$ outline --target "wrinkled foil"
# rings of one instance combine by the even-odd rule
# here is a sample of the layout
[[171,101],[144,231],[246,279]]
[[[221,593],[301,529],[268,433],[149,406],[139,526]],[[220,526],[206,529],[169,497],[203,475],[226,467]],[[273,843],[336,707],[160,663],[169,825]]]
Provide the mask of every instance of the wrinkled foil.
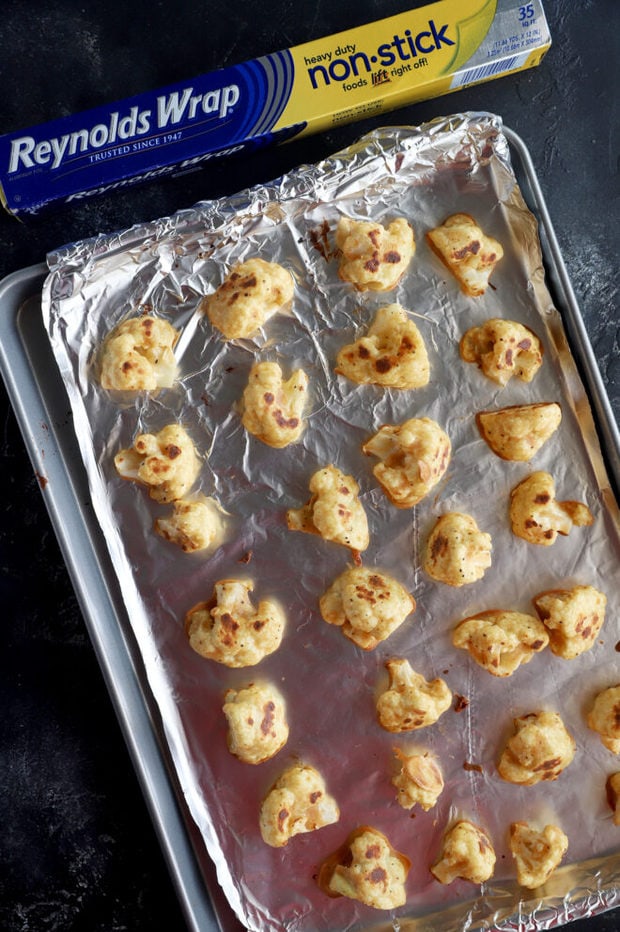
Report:
[[[183,792],[233,910],[248,929],[305,932],[377,930],[545,929],[619,904],[619,833],[605,799],[605,780],[618,764],[586,724],[584,713],[597,691],[618,681],[618,521],[586,396],[549,293],[535,219],[524,203],[499,116],[466,112],[417,127],[382,128],[320,164],[301,167],[275,182],[122,231],[69,245],[51,253],[43,297],[44,321],[69,397],[96,513],[105,536]],[[396,576],[417,599],[416,612],[373,652],[363,652],[320,618],[317,599],[352,560],[347,549],[286,527],[285,510],[307,502],[309,477],[328,462],[356,477],[369,520],[372,543],[361,559]],[[593,650],[569,662],[545,651],[506,679],[492,677],[450,644],[458,620],[490,607],[532,612],[531,598],[543,589],[591,583],[608,595],[607,620]],[[140,432],[154,432],[173,420],[185,425],[203,460],[197,487],[227,513],[227,537],[215,552],[187,555],[152,532],[155,518],[169,510],[116,474],[112,458]],[[215,580],[237,576],[254,580],[254,598],[277,597],[287,612],[287,629],[281,647],[254,668],[230,670],[191,651],[184,632],[184,615],[192,606],[211,597]],[[450,468],[437,488],[413,510],[392,507],[371,472],[376,459],[362,455],[361,446],[380,426],[415,416],[431,416],[446,430],[454,447]],[[430,354],[430,385],[410,392],[356,385],[333,373],[336,352],[364,332],[379,306],[399,302],[417,323]],[[365,824],[378,828],[411,860],[406,907],[385,914],[345,898],[329,899],[316,885],[317,866],[355,827]],[[104,337],[123,318],[148,309],[180,328],[178,383],[154,395],[113,398],[96,381],[97,363]],[[292,310],[270,320],[256,339],[225,342],[196,309],[202,297],[216,290],[233,263],[256,255],[279,262],[292,272],[296,287]],[[407,273],[390,294],[359,293],[339,279],[332,235],[341,215],[383,221],[404,215],[414,227],[418,249]],[[307,427],[298,444],[276,451],[247,435],[241,424],[237,406],[255,359],[280,360],[286,373],[302,366],[311,382]],[[295,759],[319,768],[342,809],[339,822],[273,849],[262,842],[257,822],[260,803],[279,774]],[[501,781],[495,767],[515,716],[544,708],[558,711],[578,743],[575,760],[556,782],[521,788]],[[222,698],[226,688],[244,686],[256,678],[271,680],[287,698],[290,740],[276,757],[256,767],[242,763],[228,752]],[[545,364],[530,385],[513,379],[503,390],[459,358],[458,343],[464,330],[494,315],[520,320],[541,336]],[[510,490],[533,469],[551,471],[559,498],[588,502],[596,521],[543,549],[512,536],[506,511]],[[421,568],[424,541],[438,515],[450,509],[470,513],[493,540],[493,564],[481,581],[456,590],[430,579]],[[387,683],[385,661],[404,656],[428,679],[443,677],[459,702],[429,728],[403,735],[388,734],[376,723],[375,696]],[[468,298],[424,242],[424,233],[452,213],[469,212],[506,250],[484,297]],[[562,426],[529,464],[502,461],[482,441],[473,417],[479,410],[535,401],[560,401]],[[480,888],[461,880],[444,887],[429,874],[446,828],[455,818],[468,818],[487,829],[498,855],[495,876]],[[558,823],[571,842],[564,864],[540,891],[519,889],[507,842],[509,824],[517,820]],[[428,750],[440,760],[446,787],[431,811],[402,809],[391,781],[395,748]]]

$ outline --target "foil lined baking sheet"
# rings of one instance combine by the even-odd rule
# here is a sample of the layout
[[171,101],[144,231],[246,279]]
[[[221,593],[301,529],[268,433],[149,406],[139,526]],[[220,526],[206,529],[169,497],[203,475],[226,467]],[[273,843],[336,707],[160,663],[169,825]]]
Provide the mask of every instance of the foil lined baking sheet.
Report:
[[[461,113],[423,126],[380,129],[319,165],[302,167],[276,182],[121,232],[69,245],[52,253],[43,294],[44,321],[69,398],[95,509],[109,548],[181,784],[230,904],[249,930],[311,930],[513,928],[547,929],[567,920],[574,896],[617,871],[618,834],[605,798],[605,777],[616,769],[614,757],[587,726],[584,713],[598,690],[617,683],[619,521],[585,393],[548,291],[536,224],[521,195],[499,116]],[[392,574],[416,597],[416,611],[389,639],[369,653],[360,650],[320,617],[317,600],[352,559],[346,548],[287,528],[286,510],[306,503],[311,474],[331,462],[358,481],[372,539],[361,560]],[[458,620],[491,607],[532,612],[531,597],[545,589],[590,583],[608,596],[606,623],[593,650],[570,662],[545,651],[505,680],[492,677],[450,643]],[[187,555],[152,532],[154,521],[169,510],[117,475],[113,456],[140,432],[154,432],[174,420],[186,427],[203,460],[196,489],[217,500],[225,515],[226,538],[214,552]],[[232,670],[196,655],[188,646],[183,620],[190,607],[211,597],[215,581],[233,576],[253,580],[255,598],[277,597],[287,613],[286,635],[279,649],[254,668]],[[360,447],[380,426],[420,415],[435,419],[452,439],[452,462],[440,485],[413,510],[391,506],[372,473],[373,460]],[[411,860],[406,907],[384,914],[346,898],[328,899],[315,882],[318,865],[357,825],[376,826]],[[429,386],[409,392],[356,385],[333,372],[336,352],[365,332],[380,305],[399,302],[417,324],[430,354]],[[182,330],[177,352],[181,377],[172,389],[120,399],[101,389],[97,375],[102,342],[118,321],[147,309]],[[215,290],[234,263],[254,256],[278,262],[290,270],[296,283],[292,308],[270,320],[255,340],[224,341],[198,308],[201,298]],[[342,215],[385,222],[404,215],[416,231],[417,254],[395,290],[387,294],[357,292],[339,278],[333,233]],[[274,451],[246,433],[237,406],[255,360],[276,359],[287,372],[302,367],[310,381],[306,431],[295,445]],[[257,827],[260,802],[285,767],[297,759],[318,767],[341,808],[339,823],[293,839],[282,850],[266,846]],[[576,758],[556,782],[521,788],[501,781],[495,764],[516,716],[544,708],[559,711],[577,743]],[[222,694],[260,678],[273,682],[286,697],[291,737],[276,757],[255,767],[238,761],[227,749]],[[515,381],[501,389],[458,355],[461,334],[491,316],[519,320],[536,332],[544,344],[544,364],[531,385]],[[596,520],[543,549],[512,536],[506,512],[510,490],[534,468],[552,472],[560,498],[587,502]],[[493,540],[492,565],[481,581],[457,590],[432,580],[421,567],[424,543],[437,516],[450,510],[470,513]],[[432,727],[401,735],[390,735],[376,723],[375,696],[387,683],[385,661],[403,656],[427,679],[442,676],[458,700]],[[424,242],[425,232],[455,212],[469,212],[506,252],[484,297],[468,298]],[[481,409],[553,400],[562,404],[562,426],[529,464],[500,461],[480,438],[474,416]],[[495,876],[480,888],[460,880],[444,888],[429,873],[447,826],[457,818],[468,818],[486,828],[498,855]],[[529,894],[518,887],[507,841],[512,820],[561,824],[571,843],[564,864],[543,889]],[[395,748],[430,750],[440,761],[446,787],[431,811],[401,809],[391,782]],[[612,906],[607,885],[595,908]]]

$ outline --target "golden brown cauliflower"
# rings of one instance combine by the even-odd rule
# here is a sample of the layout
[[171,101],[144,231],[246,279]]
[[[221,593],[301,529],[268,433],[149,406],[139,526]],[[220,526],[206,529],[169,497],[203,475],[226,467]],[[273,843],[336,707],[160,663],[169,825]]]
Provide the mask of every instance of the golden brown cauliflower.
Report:
[[295,372],[284,382],[281,367],[275,362],[262,362],[254,365],[250,372],[247,386],[244,391],[242,405],[242,422],[246,430],[268,445],[275,448],[283,448],[299,439],[304,428],[302,414],[307,398],[308,379],[301,368]]
[[407,659],[393,659],[385,663],[389,674],[389,688],[379,695],[376,704],[377,712],[380,725],[389,732],[396,733],[405,732],[419,729],[435,723],[450,706],[452,701],[452,693],[444,681],[438,678],[427,682],[423,676],[413,670]]
[[230,689],[226,691],[223,711],[228,723],[228,734],[227,741],[230,752],[242,762],[257,765],[275,756],[287,742],[289,734],[289,728],[286,715],[286,704],[281,694],[271,683],[252,683],[238,690]]
[[331,464],[315,472],[308,484],[313,497],[300,509],[288,509],[287,514],[288,529],[317,534],[326,540],[341,544],[356,552],[366,550],[369,544],[369,534],[367,518],[363,507],[358,497],[359,487],[353,477],[346,475]]
[[513,822],[510,827],[510,850],[516,862],[517,880],[520,885],[530,889],[535,889],[545,884],[568,850],[568,838],[558,826],[551,824],[546,825],[542,831],[538,831],[527,822]]
[[430,377],[430,369],[427,351],[421,335],[415,323],[409,319],[405,310],[399,304],[390,304],[379,309],[366,335],[341,349],[337,357],[336,372],[359,384],[373,384],[400,389],[413,389],[427,385]]
[[445,833],[439,858],[430,869],[435,878],[442,884],[449,884],[459,878],[477,884],[483,883],[491,878],[495,869],[496,856],[490,840],[487,835],[480,827],[468,820],[460,820]]
[[481,326],[472,327],[465,332],[460,341],[459,347],[461,357],[465,362],[477,364],[485,376],[504,387],[513,376],[527,383],[531,382],[542,364],[543,356],[543,349],[539,339],[530,329],[515,321],[493,318],[488,320]]
[[278,603],[268,600],[261,600],[257,609],[253,605],[249,597],[254,585],[246,580],[226,579],[215,583],[214,596],[210,601],[199,603],[186,614],[185,627],[191,648],[202,656],[232,668],[239,668],[255,665],[278,648],[282,640],[285,624],[285,616]]
[[594,731],[598,733],[604,746],[614,754],[620,754],[620,684],[605,689],[596,696],[591,709],[587,715],[587,724]]
[[390,501],[399,508],[410,508],[417,504],[435,487],[447,470],[451,454],[450,439],[437,423],[428,417],[410,419],[399,425],[385,425],[362,446],[363,452],[379,457],[380,461],[373,469],[373,473],[382,486]]
[[327,793],[324,779],[314,767],[306,764],[295,764],[285,770],[277,780],[265,798],[261,806],[259,820],[261,834],[265,843],[273,847],[284,847],[294,835],[310,832],[338,821],[340,814],[339,808],[334,798]]
[[543,623],[533,616],[518,612],[499,610],[488,610],[469,617],[460,622],[453,632],[452,641],[455,647],[467,650],[475,661],[490,673],[499,677],[510,676],[522,664],[529,662],[535,653],[543,650],[549,644],[549,637]]
[[505,460],[527,462],[536,454],[558,428],[562,419],[561,406],[556,403],[536,403],[528,405],[515,405],[493,411],[480,412],[476,416],[477,424],[482,437],[495,454]]
[[492,543],[490,534],[480,531],[473,517],[457,512],[450,512],[439,517],[427,541],[424,563],[424,569],[435,580],[457,587],[472,583],[482,578],[486,569],[491,566],[491,555]]
[[387,228],[376,222],[355,220],[348,217],[341,217],[336,232],[336,244],[341,253],[339,272],[341,279],[352,284],[359,290],[387,291],[395,288],[408,266],[415,252],[415,240],[413,230],[408,222],[403,218],[394,219]]
[[470,296],[479,296],[485,293],[491,275],[496,265],[503,256],[503,248],[499,242],[484,234],[472,216],[465,213],[458,213],[448,217],[443,223],[426,234],[427,241],[432,249],[455,277],[465,293]]
[[150,316],[141,316],[123,321],[109,334],[104,344],[101,362],[101,383],[104,389],[126,391],[152,391],[173,385],[177,371],[174,349],[179,337],[178,331],[166,320]]
[[512,490],[510,501],[510,517],[512,530],[514,534],[530,543],[546,546],[552,545],[559,534],[567,536],[573,526],[587,526],[593,524],[593,517],[586,505],[575,501],[558,502],[555,498],[555,484],[551,475],[543,471],[537,471],[524,479]]
[[551,652],[565,659],[574,659],[592,647],[600,631],[604,621],[607,599],[603,593],[591,586],[578,585],[570,589],[548,590],[536,596],[532,600],[539,617],[549,633]]
[[176,424],[168,424],[156,434],[141,434],[136,437],[132,448],[121,450],[114,458],[115,467],[122,478],[137,482],[148,487],[150,497],[160,503],[172,502],[184,497],[190,489],[197,477],[200,468],[200,464],[192,441],[184,428]]
[[498,771],[501,777],[508,782],[525,786],[532,786],[542,781],[556,780],[573,759],[576,747],[574,739],[567,731],[559,715],[554,712],[542,711],[525,715],[514,719],[515,733],[508,741],[498,763]]
[[344,635],[364,650],[372,650],[398,628],[409,614],[415,610],[415,599],[391,576],[371,568],[356,566],[347,569],[335,580],[319,601],[322,618],[330,624],[341,626]]
[[185,552],[197,552],[211,547],[220,537],[222,530],[222,523],[215,501],[207,499],[198,498],[194,499],[183,499],[173,502],[173,512],[170,516],[158,518],[155,522],[155,531],[166,540],[181,548]]
[[363,826],[351,832],[344,844],[326,859],[320,866],[318,877],[319,887],[330,897],[346,896],[376,909],[389,910],[404,905],[406,901],[405,883],[411,865],[408,858],[393,848],[386,836],[375,828]]
[[201,303],[201,309],[206,311],[210,321],[223,335],[227,340],[247,338],[252,336],[278,311],[291,301],[294,293],[294,283],[291,274],[279,264],[258,258],[250,258],[232,268],[225,280],[212,295],[205,297]]
[[606,781],[606,795],[608,804],[612,812],[614,825],[620,825],[620,772],[610,774]]
[[406,754],[398,748],[394,748],[394,753],[400,764],[400,770],[392,777],[392,783],[398,791],[397,798],[400,805],[407,810],[418,804],[426,811],[430,810],[435,804],[444,787],[443,775],[435,759],[427,753]]

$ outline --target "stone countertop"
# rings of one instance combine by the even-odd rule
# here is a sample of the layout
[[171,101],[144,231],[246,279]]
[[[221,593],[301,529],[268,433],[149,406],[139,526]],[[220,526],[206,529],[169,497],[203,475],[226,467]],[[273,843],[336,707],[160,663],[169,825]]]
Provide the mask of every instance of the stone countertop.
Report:
[[[7,932],[113,932],[185,928],[185,923],[58,546],[21,435],[4,390],[0,389],[2,434],[0,464],[0,581],[4,614],[1,652],[0,797],[0,927]],[[618,350],[618,268],[620,111],[618,107],[620,8],[616,0],[544,0],[554,45],[538,68],[233,161],[214,163],[195,173],[113,193],[20,222],[0,214],[0,277],[43,261],[50,250],[65,243],[122,228],[277,177],[299,164],[318,161],[381,124],[418,124],[439,115],[466,110],[494,111],[522,138],[530,152],[600,371],[616,416],[620,405],[620,360]],[[147,90],[399,12],[409,5],[388,0],[360,0],[352,11],[319,1],[304,6],[285,0],[266,0],[258,7],[250,2],[197,4],[191,0],[93,3],[67,0],[13,1],[3,9],[0,31],[0,133],[15,130]],[[620,928],[620,909],[569,925],[574,932],[611,932]]]

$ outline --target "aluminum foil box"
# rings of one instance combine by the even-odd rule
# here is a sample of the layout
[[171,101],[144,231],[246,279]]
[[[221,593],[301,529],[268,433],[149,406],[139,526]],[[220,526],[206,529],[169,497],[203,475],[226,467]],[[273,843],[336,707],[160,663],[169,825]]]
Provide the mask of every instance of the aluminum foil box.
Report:
[[508,0],[441,0],[426,6],[156,90],[0,137],[0,198],[6,210],[17,215],[34,213],[56,201],[66,203],[170,174],[187,171],[204,162],[375,115],[538,64],[552,42],[540,0],[524,3]]

